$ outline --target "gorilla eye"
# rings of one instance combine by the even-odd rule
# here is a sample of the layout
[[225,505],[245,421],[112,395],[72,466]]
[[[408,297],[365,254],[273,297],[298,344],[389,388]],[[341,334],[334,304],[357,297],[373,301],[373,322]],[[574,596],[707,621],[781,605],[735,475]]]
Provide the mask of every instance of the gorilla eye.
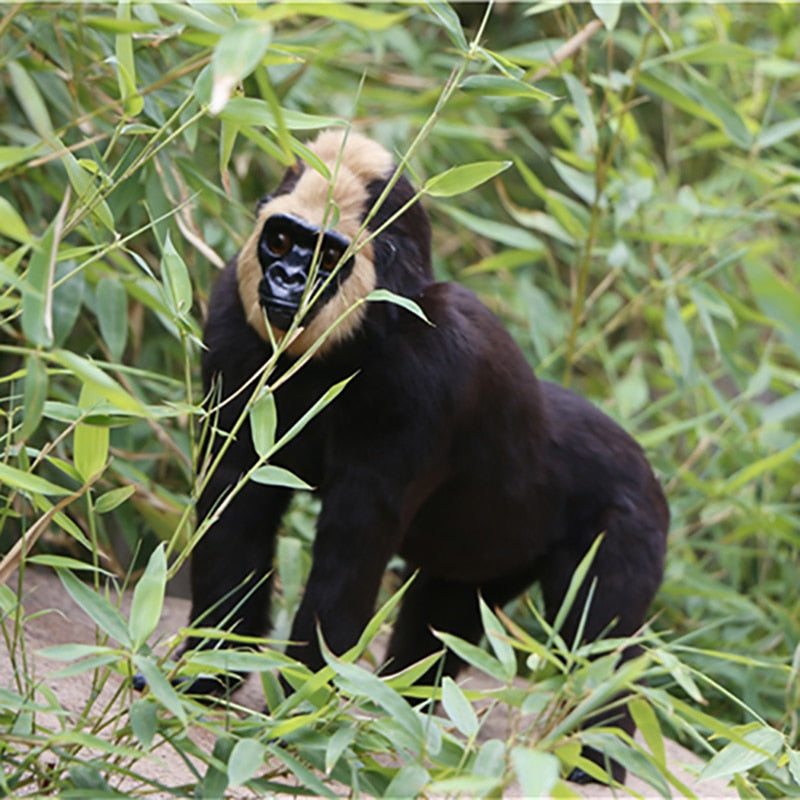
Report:
[[328,246],[323,249],[321,260],[322,268],[328,271],[332,270],[337,265],[340,260],[342,255],[342,251],[339,247],[333,246]]
[[280,256],[284,255],[290,250],[292,242],[290,237],[285,231],[274,230],[268,233],[266,240],[267,245],[272,254],[276,256]]

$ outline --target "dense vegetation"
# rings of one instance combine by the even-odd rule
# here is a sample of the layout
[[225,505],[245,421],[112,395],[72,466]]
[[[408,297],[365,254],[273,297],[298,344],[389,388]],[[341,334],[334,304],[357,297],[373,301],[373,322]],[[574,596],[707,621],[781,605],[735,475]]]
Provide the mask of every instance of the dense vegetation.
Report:
[[[3,639],[19,669],[17,685],[0,687],[0,793],[111,791],[164,738],[179,752],[192,752],[188,724],[205,725],[217,739],[213,755],[199,753],[198,786],[174,787],[175,796],[220,796],[231,785],[269,792],[289,773],[311,794],[329,794],[329,778],[367,795],[491,794],[518,778],[527,794],[569,791],[559,780],[577,756],[573,723],[644,673],[633,704],[647,743],[634,752],[609,733],[593,733],[661,792],[672,778],[660,756],[662,732],[694,747],[707,762],[703,775],[730,777],[744,796],[800,795],[800,266],[800,13],[794,4],[503,4],[487,13],[481,4],[347,4],[117,3],[4,5],[0,25],[0,522],[1,579],[31,559],[54,566],[103,635],[95,649],[64,648],[57,655],[101,672],[141,668],[152,678],[150,693],[132,701],[129,715],[88,707],[68,735],[37,722],[36,709],[59,710],[56,695],[40,696],[25,675],[24,613],[14,581],[0,587]],[[383,681],[347,659],[336,661],[267,719],[251,714],[213,717],[157,677],[163,666],[148,644],[166,582],[190,553],[193,530],[193,430],[202,424],[198,379],[200,325],[215,274],[248,234],[254,206],[316,129],[352,123],[404,156],[418,186],[429,186],[437,273],[470,286],[503,317],[541,376],[569,383],[617,418],[644,445],[667,489],[673,516],[667,576],[645,639],[649,655],[621,677],[610,670],[613,654],[592,663],[537,622],[538,597],[512,605],[502,619],[485,610],[492,648],[468,659],[505,682],[518,665],[532,683],[527,694],[508,690],[496,700],[532,713],[538,724],[505,741],[478,742],[473,697],[446,683],[443,704],[450,723],[413,708],[403,680]],[[275,635],[285,635],[307,565],[314,506],[306,497],[293,509],[276,564],[282,590]],[[115,596],[87,591],[70,570],[81,564],[96,586],[145,575],[127,621],[114,608]],[[279,654],[241,655],[263,674],[268,693]],[[430,179],[446,170],[486,161],[510,163],[499,175],[471,186],[501,165],[456,171],[438,185]],[[349,700],[341,705],[326,687],[331,678]],[[143,778],[136,792],[155,790]]]

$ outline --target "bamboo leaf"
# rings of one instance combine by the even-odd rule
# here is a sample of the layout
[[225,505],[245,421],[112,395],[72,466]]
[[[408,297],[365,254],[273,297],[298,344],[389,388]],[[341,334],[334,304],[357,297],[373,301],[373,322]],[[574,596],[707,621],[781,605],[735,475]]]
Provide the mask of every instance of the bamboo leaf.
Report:
[[466,51],[468,47],[468,43],[464,34],[459,16],[449,3],[439,0],[429,0],[426,4],[429,10],[436,16],[455,45],[462,51]]
[[162,541],[151,554],[144,572],[136,585],[134,590],[129,622],[128,626],[134,649],[139,649],[154,631],[160,618],[164,600],[167,572],[167,563],[165,553],[165,546]]
[[89,360],[70,351],[64,350],[55,350],[47,356],[71,372],[87,386],[104,398],[116,408],[138,416],[147,416],[146,408],[133,396],[120,386],[118,382]]
[[[144,106],[144,101],[136,87],[136,73],[133,49],[132,31],[120,30],[115,37],[115,48],[120,96],[126,115],[135,116],[141,112]],[[117,19],[123,22],[130,22],[130,0],[119,0],[117,7]]]
[[523,791],[523,796],[533,798],[550,797],[553,790],[560,777],[560,763],[557,757],[550,753],[545,753],[519,746],[513,748],[511,755],[515,772]]
[[72,493],[68,490],[35,475],[0,462],[0,479],[5,484],[26,492],[54,496],[63,496]]
[[228,785],[234,787],[243,785],[255,775],[263,763],[267,747],[255,739],[241,739],[235,744],[228,760]]
[[268,464],[258,468],[251,474],[251,480],[256,482],[262,484],[299,490],[305,490],[312,491],[313,487],[288,470],[275,465]]
[[476,735],[479,725],[477,716],[471,705],[453,679],[448,676],[443,679],[442,686],[442,702],[445,711],[461,733],[470,738]]
[[116,361],[120,360],[126,344],[128,329],[128,316],[127,295],[123,283],[116,276],[109,276],[100,280],[96,288],[96,313],[101,334],[108,348],[112,358]]
[[407,763],[397,771],[385,791],[384,797],[413,800],[428,795],[423,791],[430,782],[430,776],[426,769],[417,763]]
[[377,301],[384,302],[389,302],[397,305],[412,313],[430,325],[432,324],[417,303],[411,299],[397,294],[385,289],[375,289],[365,298],[369,302],[373,302]]
[[467,192],[487,181],[504,171],[511,165],[512,161],[483,161],[454,167],[429,179],[424,186],[423,191],[435,197],[449,197]]
[[188,270],[184,261],[172,243],[168,232],[164,246],[161,264],[163,283],[168,304],[176,318],[185,317],[191,309],[193,298],[191,281]]
[[267,456],[274,446],[277,427],[277,412],[274,395],[270,390],[266,388],[252,405],[249,412],[251,432],[254,449],[258,455],[263,457]]
[[150,698],[139,698],[132,703],[129,711],[131,728],[134,735],[145,750],[149,749],[155,737],[158,727],[158,721],[156,704]]
[[186,712],[180,697],[175,688],[165,676],[158,664],[151,658],[140,655],[135,655],[133,660],[136,667],[145,679],[149,692],[184,725],[187,721]]
[[16,61],[9,61],[4,65],[8,72],[15,95],[31,126],[42,139],[49,142],[53,140],[53,129],[47,107],[30,72],[23,67]]
[[592,8],[597,17],[602,21],[605,28],[610,31],[615,28],[619,19],[622,4],[622,0],[590,0]]
[[32,244],[33,238],[27,226],[22,218],[17,211],[5,197],[0,196],[0,235],[24,244]]
[[132,643],[128,631],[128,626],[117,608],[110,604],[107,598],[97,593],[68,570],[58,569],[57,573],[65,589],[77,604],[98,626],[101,630],[126,647],[130,647]]
[[698,779],[703,780],[729,778],[736,774],[741,774],[763,763],[776,756],[784,746],[784,739],[780,732],[767,726],[758,726],[757,728],[745,734],[743,738],[744,742],[731,742],[718,752],[704,767]]
[[479,596],[479,604],[482,623],[489,643],[496,656],[506,671],[506,679],[511,679],[516,673],[517,666],[515,652],[508,640],[508,635],[502,625],[481,596]]
[[[82,422],[76,426],[74,433],[74,461],[77,472],[85,482],[90,482],[105,466],[108,457],[109,441],[109,429],[105,425]],[[78,403],[80,409],[91,410],[102,398],[90,387],[85,384],[82,388]]]
[[530,100],[550,101],[554,99],[552,95],[530,84],[507,76],[486,74],[468,76],[462,83],[461,87],[464,91],[490,97],[524,98]]
[[272,26],[267,22],[254,18],[243,18],[236,21],[220,38],[214,50],[211,63],[213,79],[211,98],[209,105],[209,112],[216,115],[225,107],[235,86],[255,69],[269,48],[272,35]]
[[37,354],[32,353],[27,357],[25,370],[23,404],[23,421],[19,436],[23,441],[28,439],[37,429],[42,418],[48,390],[48,373],[43,361]]

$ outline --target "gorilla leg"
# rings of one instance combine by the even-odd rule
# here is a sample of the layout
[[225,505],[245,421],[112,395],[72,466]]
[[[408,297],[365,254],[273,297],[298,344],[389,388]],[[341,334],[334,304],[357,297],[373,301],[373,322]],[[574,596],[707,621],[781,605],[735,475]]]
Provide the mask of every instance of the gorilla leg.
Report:
[[[387,652],[388,669],[392,672],[398,672],[443,647],[442,643],[432,634],[431,629],[447,632],[474,643],[480,639],[482,630],[477,599],[478,586],[434,577],[421,570],[407,590],[390,640]],[[443,671],[445,675],[455,675],[464,663],[453,653],[448,651],[445,655]],[[420,679],[421,683],[432,684],[435,680],[438,669],[435,665]]]
[[[191,566],[192,607],[190,620],[200,626],[231,630],[243,635],[256,636],[265,633],[268,625],[271,582],[269,573],[272,569],[276,529],[288,503],[289,494],[251,482],[243,487],[197,544],[192,555]],[[221,468],[199,502],[198,514],[200,521],[211,511],[209,499],[220,497],[216,490],[231,486],[238,476],[226,475]],[[200,694],[228,692],[237,687],[239,681],[222,682],[214,678],[195,680],[188,691]],[[215,645],[193,636],[187,641],[184,650]]]
[[[598,550],[591,568],[570,609],[560,633],[570,646],[577,634],[590,588],[596,578],[596,584],[590,607],[586,612],[583,641],[593,641],[606,632],[611,636],[620,637],[632,635],[644,624],[648,609],[662,578],[665,543],[665,535],[653,519],[644,519],[628,512],[613,512],[609,515],[605,538]],[[548,620],[553,621],[562,603],[574,571],[591,543],[584,538],[585,549],[569,546],[569,542],[548,556],[541,580]],[[586,721],[585,726],[613,725],[632,735],[635,725],[625,705],[598,714]],[[602,753],[587,747],[582,754],[605,769],[607,762]],[[616,762],[611,762],[611,771],[615,781],[624,782],[625,769]],[[640,654],[641,648],[632,646],[625,649],[621,657],[622,663]],[[581,770],[574,770],[570,777],[573,781],[584,783],[594,780]]]
[[[431,628],[453,634],[473,644],[479,643],[483,633],[478,596],[480,592],[490,607],[501,606],[523,592],[533,581],[532,570],[527,570],[516,575],[508,576],[481,584],[467,583],[437,578],[422,571],[418,574],[405,595],[388,649],[389,667],[393,672],[402,669],[443,647],[441,642],[432,635]],[[455,676],[465,663],[454,653],[446,651],[443,669],[443,675]],[[433,667],[421,682],[433,683],[437,670]]]

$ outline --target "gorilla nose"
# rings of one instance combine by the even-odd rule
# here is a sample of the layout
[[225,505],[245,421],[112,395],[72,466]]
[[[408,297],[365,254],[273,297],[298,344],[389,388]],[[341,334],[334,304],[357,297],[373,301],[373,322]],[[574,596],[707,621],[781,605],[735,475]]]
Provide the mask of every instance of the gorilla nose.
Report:
[[266,276],[274,292],[276,289],[279,294],[297,294],[304,288],[306,281],[306,277],[305,270],[300,266],[293,266],[282,263],[274,263],[267,271]]

